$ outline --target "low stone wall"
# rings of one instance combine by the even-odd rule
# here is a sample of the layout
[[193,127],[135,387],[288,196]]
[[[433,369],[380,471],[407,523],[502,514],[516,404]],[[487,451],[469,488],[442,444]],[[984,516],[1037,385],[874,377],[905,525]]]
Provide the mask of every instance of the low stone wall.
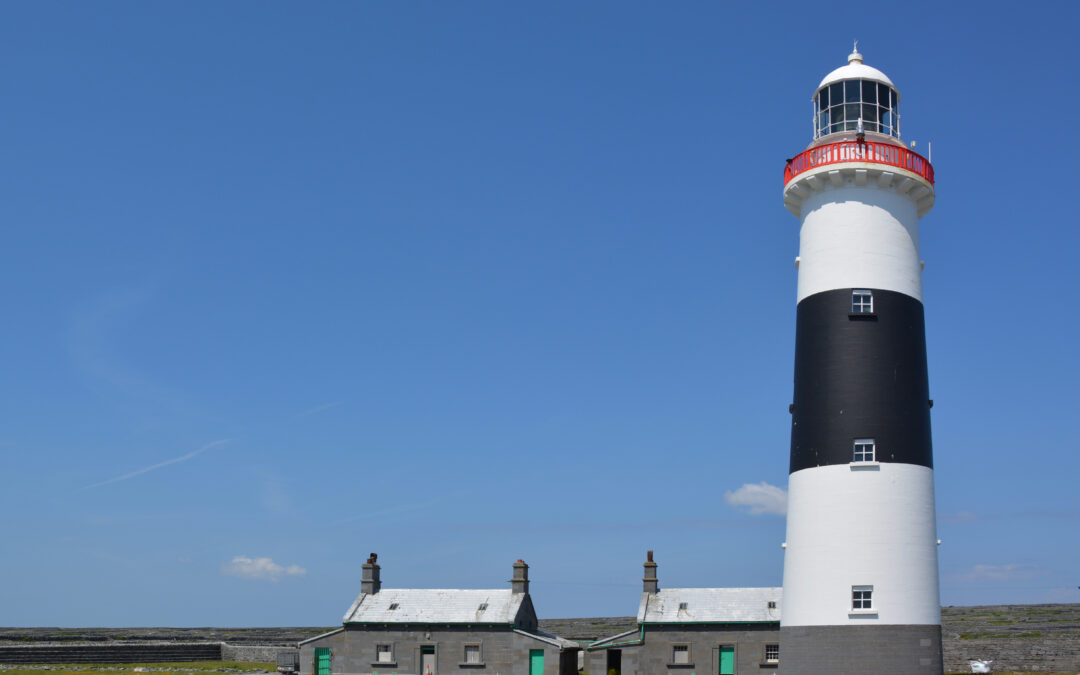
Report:
[[221,660],[222,643],[190,643],[182,644],[162,642],[148,642],[150,643],[118,644],[87,643],[66,645],[48,644],[34,644],[0,647],[0,664],[98,663],[169,662]]
[[944,642],[944,660],[946,672],[970,672],[969,659],[993,660],[992,667],[994,671],[1012,671],[1060,673],[1080,673],[1080,639],[1060,638],[978,638]]
[[222,660],[244,662],[275,662],[278,654],[284,652],[298,652],[297,647],[266,645],[232,645],[223,643],[221,646]]

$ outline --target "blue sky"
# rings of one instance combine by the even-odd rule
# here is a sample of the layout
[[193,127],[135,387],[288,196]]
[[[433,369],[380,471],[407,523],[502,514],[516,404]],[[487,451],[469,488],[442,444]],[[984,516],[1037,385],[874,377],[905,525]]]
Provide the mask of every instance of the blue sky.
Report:
[[[810,141],[809,97],[824,74],[844,63],[852,42],[901,89],[904,140],[932,146],[939,195],[922,231],[944,605],[1078,600],[1078,455],[1075,170],[1078,101],[1074,3],[920,3],[861,5],[845,17],[814,3],[335,3],[28,2],[7,4],[0,34],[4,95],[0,268],[5,335],[2,368],[0,625],[334,625],[359,589],[360,563],[377,550],[388,587],[504,587],[517,557],[529,562],[540,616],[631,615],[636,609],[644,551],[655,548],[662,586],[780,585],[785,520],[775,512],[786,488],[794,340],[797,222],[781,205],[782,166]],[[745,485],[762,485],[758,513],[724,499]]]

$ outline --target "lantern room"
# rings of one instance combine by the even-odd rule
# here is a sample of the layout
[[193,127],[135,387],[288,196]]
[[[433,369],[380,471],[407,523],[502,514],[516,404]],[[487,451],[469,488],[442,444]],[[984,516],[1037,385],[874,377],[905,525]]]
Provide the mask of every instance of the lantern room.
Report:
[[863,56],[856,50],[848,57],[848,64],[833,71],[824,78],[813,96],[813,124],[815,142],[829,135],[844,132],[859,132],[879,134],[900,139],[899,93],[889,78],[878,69],[863,64]]

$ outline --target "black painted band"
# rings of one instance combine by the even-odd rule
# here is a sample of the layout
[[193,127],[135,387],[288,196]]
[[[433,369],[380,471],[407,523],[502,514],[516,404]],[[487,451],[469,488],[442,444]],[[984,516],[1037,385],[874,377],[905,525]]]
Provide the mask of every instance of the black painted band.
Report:
[[851,288],[821,292],[803,299],[797,309],[795,376],[792,421],[790,472],[817,466],[851,463],[854,440],[866,438],[875,440],[877,461],[912,464],[933,468],[923,303],[901,292],[873,289],[873,315],[851,314]]

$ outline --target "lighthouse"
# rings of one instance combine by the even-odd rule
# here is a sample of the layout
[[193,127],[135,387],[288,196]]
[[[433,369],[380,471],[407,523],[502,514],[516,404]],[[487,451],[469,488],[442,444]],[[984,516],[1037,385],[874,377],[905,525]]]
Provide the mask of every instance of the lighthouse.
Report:
[[901,141],[900,93],[884,72],[866,65],[856,48],[847,64],[826,75],[813,94],[813,139],[806,150],[786,162],[783,203],[800,220],[794,386],[791,419],[789,498],[784,564],[779,673],[786,675],[943,673],[930,411],[918,222],[935,204],[934,173],[931,164]]

